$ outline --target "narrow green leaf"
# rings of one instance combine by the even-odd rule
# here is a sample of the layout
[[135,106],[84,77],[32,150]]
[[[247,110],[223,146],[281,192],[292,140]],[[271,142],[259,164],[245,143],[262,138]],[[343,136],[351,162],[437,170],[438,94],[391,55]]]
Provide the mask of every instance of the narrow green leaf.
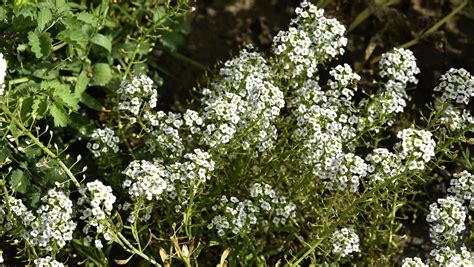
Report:
[[88,107],[94,110],[99,111],[103,111],[104,109],[102,104],[97,100],[84,91],[81,96],[81,102],[85,104]]
[[94,35],[91,40],[92,43],[97,45],[103,48],[109,52],[110,54],[112,50],[112,44],[110,39],[106,36],[98,33],[99,34]]
[[74,89],[74,94],[79,100],[81,97],[81,96],[85,91],[90,80],[87,75],[87,71],[86,70],[82,70],[82,71],[78,77],[77,82]]

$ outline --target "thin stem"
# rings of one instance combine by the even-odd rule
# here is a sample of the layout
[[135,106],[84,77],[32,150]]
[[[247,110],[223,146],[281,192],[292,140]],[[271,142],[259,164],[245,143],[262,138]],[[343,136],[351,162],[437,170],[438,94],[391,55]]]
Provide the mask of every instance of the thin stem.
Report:
[[48,148],[29,131],[9,110],[5,105],[2,105],[1,108],[5,114],[9,116],[12,122],[14,122],[23,132],[25,134],[48,155],[56,161],[75,185],[77,188],[81,188],[80,184],[73,174],[70,170],[58,156]]
[[136,248],[129,242],[127,238],[122,235],[122,233],[118,232],[117,235],[120,239],[132,252],[138,255],[149,262],[155,265],[156,266],[162,266],[154,260]]
[[[444,18],[439,21],[426,31],[412,40],[405,43],[399,46],[399,48],[405,48],[405,49],[417,44],[423,39],[429,36],[435,32],[450,19],[462,10],[468,4],[468,0],[464,0],[459,6],[454,9],[447,15]],[[373,59],[370,62],[372,65],[380,60],[381,56],[378,56]]]

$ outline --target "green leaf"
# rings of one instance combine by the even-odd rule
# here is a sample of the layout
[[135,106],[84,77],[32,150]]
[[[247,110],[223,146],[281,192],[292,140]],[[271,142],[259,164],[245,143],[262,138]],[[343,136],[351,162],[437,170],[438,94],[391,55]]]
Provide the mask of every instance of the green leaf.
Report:
[[40,8],[40,10],[38,14],[38,20],[37,18],[38,23],[37,30],[39,31],[43,31],[52,18],[52,13],[49,8],[45,6],[45,7]]
[[56,103],[52,105],[49,110],[51,116],[53,117],[55,126],[60,127],[65,127],[69,121],[68,117],[63,109],[60,107],[56,104]]
[[83,70],[78,77],[74,90],[74,94],[79,100],[81,97],[81,96],[85,91],[90,80],[87,75],[87,71],[85,70]]
[[93,75],[92,80],[92,84],[102,86],[104,86],[111,80],[112,76],[112,71],[108,63],[97,63],[92,66],[92,71]]
[[85,104],[88,107],[94,110],[99,111],[103,111],[104,109],[102,104],[97,100],[85,92],[83,92],[83,94],[81,96],[81,102]]
[[97,17],[92,14],[86,12],[82,12],[76,15],[77,19],[85,23],[92,25],[96,27],[98,26],[98,22],[99,22]]
[[79,98],[77,97],[70,91],[69,86],[63,85],[65,84],[60,84],[61,86],[56,87],[53,96],[55,96],[55,100],[66,106],[66,107],[75,111],[79,108],[78,104],[79,100]]
[[26,193],[28,188],[30,184],[29,177],[23,171],[19,170],[14,170],[11,175],[9,183],[12,188],[21,193]]
[[48,111],[48,104],[49,104],[46,98],[44,97],[38,97],[33,100],[32,110],[33,116],[37,118],[37,119],[41,119],[45,116],[47,111]]
[[29,44],[31,47],[31,51],[35,53],[36,58],[40,58],[44,56],[48,56],[52,51],[52,41],[49,33],[47,32],[40,33],[38,32],[29,32],[28,36]]
[[110,38],[108,38],[108,37],[98,33],[99,34],[94,35],[91,40],[92,43],[97,45],[103,48],[109,52],[110,54],[112,49],[112,44]]

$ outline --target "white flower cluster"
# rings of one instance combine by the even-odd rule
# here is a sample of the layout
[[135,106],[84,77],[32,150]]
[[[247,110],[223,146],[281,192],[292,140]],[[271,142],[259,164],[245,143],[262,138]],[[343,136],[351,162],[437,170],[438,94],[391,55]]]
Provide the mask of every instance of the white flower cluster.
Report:
[[459,202],[464,203],[465,201],[469,203],[468,208],[474,211],[474,175],[467,171],[463,171],[459,173],[453,174],[454,179],[451,179],[450,183],[450,187],[448,188],[448,192],[453,194],[454,196]]
[[430,264],[431,266],[448,267],[470,267],[474,266],[474,253],[470,252],[465,246],[461,246],[460,251],[447,247],[443,247],[439,249],[435,249],[430,252],[431,259]]
[[[359,105],[360,110],[364,110],[364,111],[359,118],[360,123],[359,126],[360,129],[367,128],[374,128],[374,125],[382,126],[386,124],[390,126],[394,123],[394,116],[399,113],[402,113],[407,104],[408,97],[405,92],[402,84],[391,81],[387,81],[377,93],[370,95],[370,97],[362,100]],[[375,128],[376,132],[377,128]]]
[[331,238],[332,246],[332,253],[338,255],[342,257],[346,257],[352,253],[360,251],[359,244],[360,239],[353,228],[343,228],[338,230],[332,234]]
[[[465,129],[467,126],[474,125],[474,118],[471,114],[469,110],[449,105],[444,111],[441,115],[438,122],[444,125],[451,131],[457,131],[455,130]],[[436,109],[441,109],[438,105]],[[442,133],[446,133],[445,131]]]
[[42,198],[43,205],[38,208],[36,219],[31,225],[29,233],[30,237],[29,242],[34,246],[39,246],[46,250],[50,250],[53,248],[63,248],[68,241],[72,240],[74,231],[76,227],[76,224],[73,220],[72,213],[73,215],[73,203],[64,193],[56,189],[52,189],[48,191],[47,195]]
[[428,265],[424,263],[423,262],[420,258],[416,257],[412,258],[405,258],[402,262],[402,267],[428,267]]
[[220,77],[202,91],[204,110],[200,117],[194,119],[197,125],[202,119],[204,123],[202,143],[222,152],[228,152],[224,146],[239,137],[240,147],[246,150],[255,147],[258,152],[263,152],[271,148],[277,136],[277,131],[274,124],[284,105],[284,96],[281,90],[273,84],[273,79],[266,61],[259,53],[247,51],[245,48],[237,57],[226,62],[219,72]]
[[235,197],[230,197],[222,196],[221,203],[212,207],[214,211],[220,210],[225,215],[216,215],[208,225],[208,229],[216,228],[218,236],[223,236],[231,233],[235,235],[248,233],[251,229],[252,225],[256,225],[259,223],[263,226],[268,224],[267,218],[271,216],[271,222],[276,225],[282,225],[286,224],[289,218],[296,216],[296,207],[293,203],[288,201],[285,197],[280,197],[269,184],[262,183],[256,183],[251,186],[250,191],[251,199],[241,201]]
[[276,56],[277,64],[280,64],[285,71],[286,75],[291,79],[303,75],[310,78],[317,71],[317,67],[338,55],[344,54],[344,48],[347,44],[347,39],[343,36],[346,29],[340,22],[335,19],[329,19],[324,16],[324,10],[318,8],[314,5],[307,1],[303,1],[295,11],[297,16],[291,23],[288,31],[280,31],[273,39],[273,52]]
[[466,208],[452,196],[447,196],[449,197],[439,199],[430,205],[430,212],[427,216],[426,220],[430,223],[430,236],[434,244],[445,244],[457,241],[460,235],[465,229],[464,221],[467,213]]
[[[348,99],[352,98],[354,94],[354,90],[348,89],[352,87],[356,89],[356,85],[358,81],[362,78],[356,73],[352,69],[348,64],[339,65],[332,69],[329,73],[334,80],[330,80],[328,83],[329,87],[334,90],[338,89],[342,89],[342,94],[345,95]],[[337,92],[339,91],[334,91]]]
[[157,153],[163,158],[175,159],[181,157],[185,149],[182,138],[180,136],[180,131],[184,123],[181,114],[170,112],[167,114],[162,111],[159,111],[155,113],[147,112],[144,116],[145,121],[149,121],[152,126],[150,130],[149,135],[145,142],[150,152],[157,156]]
[[[108,225],[105,221],[110,217],[116,198],[113,194],[111,186],[106,186],[100,181],[97,180],[92,182],[87,183],[86,186],[79,189],[81,196],[76,203],[82,206],[80,219],[84,221],[85,225],[82,232],[87,235],[91,232],[90,228],[95,226],[96,234],[102,234],[105,240],[112,240],[108,232]],[[96,239],[94,242],[95,246],[100,250],[103,246],[100,239]],[[85,239],[89,244],[93,238],[88,236]],[[96,236],[93,232],[94,238]]]
[[[416,64],[416,59],[411,51],[403,48],[395,48],[394,50],[383,54],[379,63],[379,75],[383,78],[388,78],[386,82],[381,83],[381,87],[376,93],[371,95],[370,98],[363,99],[359,104],[359,109],[365,111],[361,113],[359,128],[373,128],[374,126],[393,125],[395,114],[403,112],[407,104],[409,97],[405,91],[408,83],[412,83],[416,84],[418,81],[415,75],[421,72]],[[379,130],[377,127],[375,131]]]
[[72,235],[76,227],[76,223],[72,219],[73,210],[72,209],[73,205],[71,200],[58,188],[48,190],[47,195],[41,198],[42,204],[34,213],[27,208],[20,199],[10,196],[8,205],[12,216],[6,213],[6,204],[0,205],[0,222],[7,231],[16,230],[24,240],[34,247],[40,248],[46,251],[63,248],[68,241],[72,240]]
[[167,186],[167,182],[165,180],[168,173],[164,166],[156,164],[156,165],[147,161],[143,160],[136,160],[131,162],[123,173],[129,178],[123,182],[123,187],[128,189],[129,194],[134,198],[144,197],[148,200],[156,199],[157,200],[161,198],[162,193],[166,190]]
[[7,62],[4,58],[3,54],[1,52],[0,55],[0,96],[4,94],[4,90],[5,86],[4,84],[7,68]]
[[439,99],[443,103],[449,100],[459,104],[469,104],[470,97],[474,97],[474,77],[466,70],[462,68],[458,69],[451,68],[449,71],[442,75],[440,79],[440,83],[434,89],[434,91],[441,92],[443,93]]
[[409,170],[423,170],[425,167],[425,163],[429,162],[431,158],[435,156],[435,148],[436,144],[432,137],[432,133],[428,131],[422,130],[418,130],[410,128],[398,132],[397,137],[403,140],[396,144],[394,148],[398,152],[400,159],[406,160],[406,164]]
[[[24,226],[28,226],[32,224],[36,220],[36,216],[25,206],[21,200],[11,196],[8,199],[8,205],[3,198],[3,204],[0,207],[0,222],[6,231],[10,231],[17,228],[20,232],[20,234],[23,238],[28,239],[30,234],[26,231]],[[11,212],[11,216],[7,211]],[[7,205],[9,208],[8,210]]]
[[[143,108],[146,113],[150,109],[155,108],[157,104],[157,100],[158,96],[157,91],[154,87],[154,83],[152,79],[144,74],[134,76],[129,80],[124,80],[117,91],[120,98],[119,109],[127,111],[132,113],[133,115],[138,116]],[[135,122],[132,118],[132,123]]]
[[420,69],[416,66],[416,59],[413,54],[413,52],[407,49],[400,48],[396,48],[392,51],[383,54],[379,62],[379,67],[380,71],[379,74],[382,78],[386,77],[390,80],[402,83],[403,84],[412,83],[416,84],[418,81],[415,75],[420,73]]
[[374,184],[382,182],[386,179],[402,173],[402,163],[400,158],[395,154],[391,153],[388,149],[384,148],[376,148],[371,153],[366,156],[366,161],[369,162],[369,173],[368,178],[370,184]]
[[294,140],[301,144],[303,148],[301,162],[310,167],[313,175],[321,179],[328,190],[344,190],[348,187],[351,192],[357,192],[359,184],[359,179],[367,175],[368,166],[362,158],[345,150],[344,146],[350,149],[352,144],[346,142],[357,135],[357,121],[356,110],[352,105],[351,100],[356,89],[354,82],[360,77],[347,65],[335,67],[330,73],[335,78],[328,81],[328,90],[323,91],[316,81],[308,80],[293,92],[293,98],[290,103],[297,126],[293,135]]
[[45,256],[47,257],[39,258],[38,258],[33,261],[36,267],[64,267],[64,264],[53,259],[52,258],[51,256]]
[[90,150],[95,157],[99,157],[104,154],[111,152],[117,153],[119,150],[118,144],[119,142],[119,138],[115,134],[113,129],[109,128],[105,128],[103,129],[95,129],[91,136],[91,141],[87,143],[86,147]]
[[[159,200],[166,196],[173,200],[180,196],[180,204],[176,205],[175,210],[180,211],[181,207],[187,204],[187,194],[191,188],[192,191],[200,183],[204,183],[210,180],[210,176],[215,167],[215,163],[212,159],[210,154],[199,149],[195,149],[192,153],[188,153],[183,156],[181,162],[177,162],[165,164],[162,159],[156,159],[153,163],[143,160],[138,160],[131,162],[124,172],[127,178],[123,183],[123,187],[126,188],[133,199],[142,198],[152,201]],[[132,215],[128,220],[132,223],[136,218]],[[147,214],[152,212],[148,209]]]

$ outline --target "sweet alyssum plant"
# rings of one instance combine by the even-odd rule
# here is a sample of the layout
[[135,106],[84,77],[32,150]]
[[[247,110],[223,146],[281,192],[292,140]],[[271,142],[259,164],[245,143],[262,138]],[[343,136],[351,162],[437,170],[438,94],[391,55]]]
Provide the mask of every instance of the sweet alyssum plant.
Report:
[[[344,26],[334,19],[325,18],[323,10],[303,0],[288,30],[277,33],[272,49],[265,55],[248,46],[236,57],[224,63],[210,82],[200,89],[199,101],[183,112],[166,112],[157,110],[158,92],[152,79],[144,73],[127,74],[119,86],[110,88],[103,115],[112,119],[94,121],[96,128],[90,134],[59,129],[50,132],[44,121],[24,122],[35,113],[22,114],[23,105],[13,100],[17,87],[8,83],[7,61],[0,57],[2,144],[2,200],[0,206],[0,233],[8,243],[8,261],[17,253],[22,262],[42,266],[130,264],[205,266],[209,265],[228,266],[335,264],[388,265],[398,262],[405,266],[473,266],[471,219],[474,175],[466,136],[472,132],[474,120],[466,107],[474,93],[474,77],[463,69],[452,69],[442,76],[429,110],[406,110],[410,99],[407,89],[416,84],[419,70],[412,52],[404,49],[395,49],[382,55],[375,77],[365,77],[363,84],[368,88],[359,88],[360,76],[347,64],[329,67],[330,61],[343,53],[347,43]],[[426,251],[418,251],[416,257],[403,259],[403,243],[407,241],[403,223],[421,206],[430,238]],[[447,165],[455,163],[467,169],[452,175],[446,195],[430,203],[414,203],[415,197],[423,194],[423,186],[437,182]],[[66,138],[71,135],[79,135],[90,153],[71,159]],[[32,178],[30,183],[41,190],[35,202],[30,201],[22,177],[26,170]],[[51,189],[42,183],[44,176],[53,174],[59,177]],[[69,87],[50,84],[60,92],[69,92]],[[410,119],[408,113],[421,112],[421,119]],[[94,118],[84,113],[81,118],[88,125]]]

